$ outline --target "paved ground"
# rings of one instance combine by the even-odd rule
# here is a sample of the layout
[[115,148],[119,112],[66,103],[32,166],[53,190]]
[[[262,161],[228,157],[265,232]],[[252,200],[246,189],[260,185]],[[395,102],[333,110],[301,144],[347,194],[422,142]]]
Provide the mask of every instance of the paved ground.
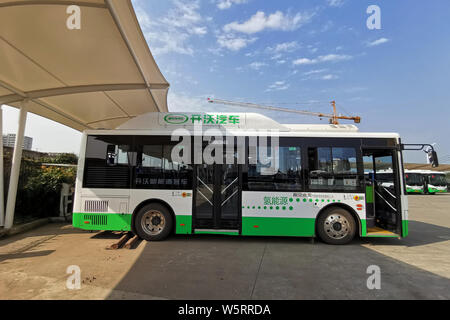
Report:
[[[27,233],[0,241],[0,299],[249,299],[372,299],[376,298],[399,299],[450,299],[450,195],[410,196],[410,236],[405,239],[359,239],[346,246],[329,246],[321,243],[311,244],[310,239],[284,238],[240,238],[221,236],[175,236],[164,242],[140,244],[137,249],[109,251],[104,248],[116,241],[115,235],[105,236],[73,229],[70,225],[51,224]],[[66,270],[69,265],[77,265],[81,268],[82,290],[66,290]],[[366,285],[367,277],[366,270],[369,265],[378,265],[381,271],[381,290],[369,290]]]

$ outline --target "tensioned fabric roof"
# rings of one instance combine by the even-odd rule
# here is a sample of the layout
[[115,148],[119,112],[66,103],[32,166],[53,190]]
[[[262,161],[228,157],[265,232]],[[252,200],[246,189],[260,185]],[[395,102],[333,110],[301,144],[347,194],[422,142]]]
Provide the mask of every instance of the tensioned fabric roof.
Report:
[[[154,60],[143,35],[130,0],[0,0],[0,103],[20,107],[22,99],[30,99],[26,110],[81,131],[87,129],[113,129],[135,116],[154,111],[167,112],[167,94],[169,86]],[[71,4],[80,7],[80,29],[69,30],[66,23],[71,14],[65,11]]]

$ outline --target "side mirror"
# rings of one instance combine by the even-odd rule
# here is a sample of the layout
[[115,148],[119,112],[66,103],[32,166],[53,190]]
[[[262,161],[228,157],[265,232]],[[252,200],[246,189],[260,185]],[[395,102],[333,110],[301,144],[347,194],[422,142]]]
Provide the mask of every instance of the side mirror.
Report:
[[427,144],[402,144],[401,146],[401,150],[420,151],[424,151],[427,155],[428,163],[432,165],[434,168],[439,166],[439,162],[437,154],[434,149],[433,145]]
[[430,150],[428,153],[428,158],[430,163],[434,168],[439,166],[439,162],[437,153],[433,150]]

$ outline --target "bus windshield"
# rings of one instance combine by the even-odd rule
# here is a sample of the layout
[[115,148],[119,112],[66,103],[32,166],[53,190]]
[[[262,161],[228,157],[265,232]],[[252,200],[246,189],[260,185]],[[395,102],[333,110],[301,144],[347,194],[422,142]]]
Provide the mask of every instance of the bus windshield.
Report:
[[406,179],[406,184],[412,186],[416,186],[421,185],[423,184],[423,180],[422,176],[418,173],[406,173],[405,177]]
[[441,174],[433,174],[429,176],[429,182],[431,185],[440,186],[447,186],[447,183],[445,175]]

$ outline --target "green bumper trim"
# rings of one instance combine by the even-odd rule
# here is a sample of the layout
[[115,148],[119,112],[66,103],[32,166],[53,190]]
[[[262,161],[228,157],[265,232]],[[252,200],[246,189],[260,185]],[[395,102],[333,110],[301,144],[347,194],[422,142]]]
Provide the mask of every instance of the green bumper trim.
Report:
[[132,214],[120,214],[98,213],[73,213],[73,227],[85,230],[97,230],[120,231],[131,231],[131,226]]
[[428,188],[428,192],[431,193],[446,193],[449,191],[447,190],[440,190],[432,188]]
[[402,237],[407,237],[409,233],[409,225],[408,220],[403,220],[402,223]]
[[367,222],[364,218],[364,220],[361,220],[361,228],[360,233],[361,237],[366,237],[367,235]]
[[177,215],[176,218],[176,226],[175,230],[176,234],[191,234],[192,232],[192,216]]
[[315,236],[315,219],[311,218],[276,218],[254,217],[243,217],[242,222],[242,235],[257,236],[287,236],[310,237]]
[[195,231],[195,234],[206,234],[223,235],[235,236],[239,235],[239,232],[235,232],[217,231],[212,230],[208,231]]
[[407,189],[407,193],[422,193],[420,194],[424,193],[423,189],[421,190],[411,189]]

